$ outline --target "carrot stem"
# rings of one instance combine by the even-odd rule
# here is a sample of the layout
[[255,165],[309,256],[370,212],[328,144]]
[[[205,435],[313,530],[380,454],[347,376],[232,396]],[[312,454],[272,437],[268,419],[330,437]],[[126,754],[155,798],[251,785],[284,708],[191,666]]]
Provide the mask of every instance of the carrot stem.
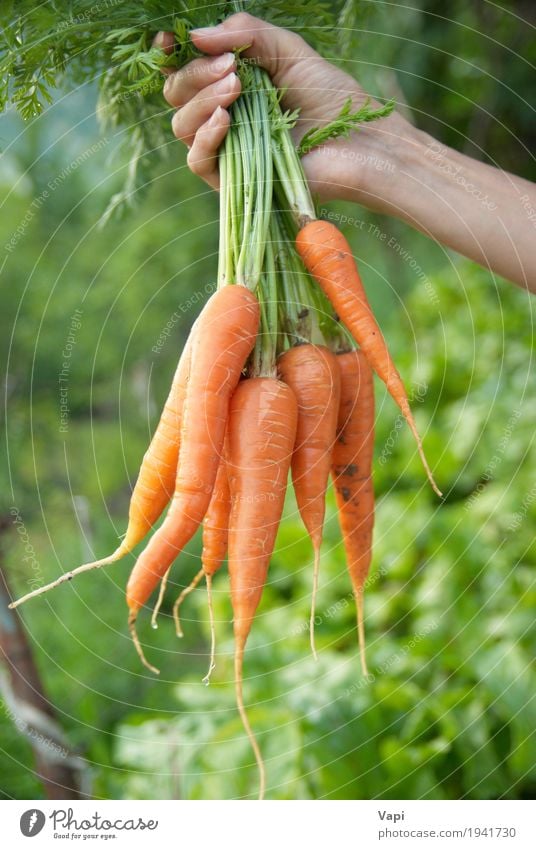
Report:
[[255,291],[259,283],[263,269],[265,249],[271,214],[273,191],[273,166],[271,146],[271,124],[268,106],[269,100],[268,88],[271,84],[264,70],[245,63],[237,57],[237,70],[241,80],[242,92],[240,96],[230,108],[231,126],[220,152],[220,245],[218,269],[218,287],[231,283],[237,283]]
[[219,221],[219,244],[218,267],[218,289],[230,282],[229,279],[230,270],[228,265],[229,259],[229,222],[228,217],[230,188],[231,182],[228,176],[228,172],[232,139],[231,133],[227,133],[219,160],[220,188]]
[[184,636],[181,625],[179,615],[179,608],[184,600],[197,586],[204,574],[202,567],[188,586],[184,588],[176,600],[173,607],[173,615],[176,631],[176,635],[181,638]]
[[312,199],[299,157],[294,147],[290,134],[285,127],[282,127],[272,135],[272,153],[276,175],[282,187],[293,217],[300,224],[305,220],[316,218],[314,203]]

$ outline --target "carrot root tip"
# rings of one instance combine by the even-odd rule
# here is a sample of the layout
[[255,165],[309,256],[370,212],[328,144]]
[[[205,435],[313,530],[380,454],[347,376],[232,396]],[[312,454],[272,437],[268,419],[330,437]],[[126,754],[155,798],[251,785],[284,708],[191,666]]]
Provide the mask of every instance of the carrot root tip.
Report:
[[210,676],[215,667],[215,649],[216,645],[214,612],[213,608],[212,591],[212,574],[206,574],[207,599],[209,614],[211,641],[209,668],[206,676],[202,679],[206,686],[208,686],[210,682]]
[[318,654],[316,649],[315,638],[315,629],[314,614],[310,621],[310,646],[314,661],[318,663]]
[[28,593],[17,600],[9,604],[9,609],[16,609],[18,606],[32,598],[43,594],[66,582],[70,581],[78,574],[108,565],[117,561],[128,553],[128,548],[122,545],[110,555],[104,558],[84,564],[62,575],[52,582]]
[[360,588],[356,594],[357,618],[358,635],[360,662],[362,673],[365,677],[368,677],[368,669],[366,659],[366,648],[364,622],[364,607],[363,588]]
[[443,497],[443,494],[438,487],[433,476],[425,455],[423,445],[414,420],[408,404],[407,408],[402,410],[404,415],[416,442],[417,447],[420,458],[426,474],[434,492],[440,497]]
[[186,596],[190,594],[197,586],[204,574],[202,567],[188,586],[184,588],[176,600],[173,607],[173,615],[177,637],[181,638],[184,636],[180,620],[179,609]]
[[132,640],[137,653],[143,665],[154,674],[158,675],[160,674],[160,670],[148,662],[147,658],[146,658],[137,633],[136,626],[137,615],[131,612],[128,619],[128,625]]
[[250,724],[244,704],[243,697],[243,670],[244,642],[240,644],[237,643],[235,651],[235,688],[237,707],[245,731],[254,754],[257,765],[259,776],[259,791],[258,798],[260,802],[264,799],[266,783],[265,764],[257,741]]
[[310,635],[310,645],[314,660],[318,662],[318,655],[316,650],[315,637],[316,600],[318,591],[318,586],[320,559],[320,543],[314,543],[314,560],[313,583],[310,618],[310,625],[309,629]]
[[151,618],[151,626],[154,630],[158,629],[157,618],[162,604],[164,599],[168,578],[171,568],[170,566],[166,572],[163,577],[161,581],[158,598],[153,611]]
[[209,686],[210,682],[210,677],[212,672],[215,668],[215,663],[211,664],[207,673],[203,678],[201,682],[205,684],[205,686]]

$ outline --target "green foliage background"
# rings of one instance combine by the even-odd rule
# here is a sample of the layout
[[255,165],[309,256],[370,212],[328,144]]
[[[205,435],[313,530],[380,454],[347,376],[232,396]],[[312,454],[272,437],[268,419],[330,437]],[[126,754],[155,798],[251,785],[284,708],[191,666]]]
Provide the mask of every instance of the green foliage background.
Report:
[[[529,296],[398,223],[343,204],[330,205],[339,212],[357,217],[365,224],[347,227],[368,291],[407,385],[414,388],[416,413],[428,454],[447,497],[441,505],[426,486],[413,443],[381,387],[377,386],[377,519],[374,564],[367,596],[369,680],[359,674],[353,611],[333,502],[329,497],[317,630],[320,658],[316,665],[310,657],[307,632],[312,556],[291,495],[246,661],[246,699],[267,761],[270,798],[531,798],[536,790],[534,635],[534,465],[533,302]],[[95,87],[84,85],[59,97],[43,116],[25,125],[11,113],[0,118],[2,209],[0,243],[3,247],[33,210],[12,252],[2,247],[0,342],[8,404],[0,497],[2,514],[19,509],[44,579],[49,580],[89,555],[109,552],[124,529],[130,489],[184,340],[215,276],[218,198],[187,171],[183,148],[169,135],[168,153],[140,207],[123,219],[96,226],[110,195],[121,185],[126,165],[114,133],[102,138],[95,122]],[[204,592],[196,592],[184,608],[186,639],[177,641],[170,618],[171,599],[198,569],[199,539],[177,562],[158,632],[150,629],[146,615],[140,623],[141,638],[163,675],[155,681],[140,668],[127,635],[124,586],[133,558],[73,583],[21,610],[46,690],[71,742],[89,761],[95,798],[232,798],[256,793],[256,772],[233,705],[231,616],[225,573],[217,579],[218,663],[210,689],[202,686],[208,643]],[[365,20],[352,70],[372,92],[408,101],[416,122],[448,144],[535,179],[529,64],[535,57],[529,28],[513,15],[529,15],[528,4],[452,3],[446,21],[441,3],[421,0],[412,9],[375,3]],[[11,723],[1,703],[0,795],[4,798],[37,798],[43,790],[32,770],[31,748]],[[2,539],[5,568],[17,594],[26,590],[29,571],[14,527]],[[60,432],[59,376],[74,310],[82,310],[68,371],[67,432]]]

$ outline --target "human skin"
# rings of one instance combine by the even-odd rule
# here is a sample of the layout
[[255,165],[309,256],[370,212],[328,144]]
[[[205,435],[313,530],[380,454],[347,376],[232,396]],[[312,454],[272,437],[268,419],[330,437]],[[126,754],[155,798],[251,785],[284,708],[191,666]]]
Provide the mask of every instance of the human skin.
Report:
[[[396,113],[363,127],[348,138],[339,138],[309,152],[301,160],[312,191],[322,200],[342,199],[356,202],[374,211],[393,216],[522,287],[536,293],[536,186],[524,179],[478,161],[440,143]],[[325,125],[336,116],[349,96],[356,110],[368,96],[354,79],[321,57],[298,34],[273,26],[246,13],[237,13],[218,26],[191,32],[192,43],[207,56],[199,58],[175,73],[169,71],[163,94],[170,105],[177,109],[171,122],[175,136],[189,146],[188,166],[214,189],[219,187],[217,152],[230,124],[228,108],[241,92],[232,49],[249,44],[243,55],[265,67],[278,88],[286,89],[283,104],[286,109],[300,109],[300,118],[292,133],[297,144],[309,128]],[[174,43],[172,33],[159,33],[155,41],[166,50]]]

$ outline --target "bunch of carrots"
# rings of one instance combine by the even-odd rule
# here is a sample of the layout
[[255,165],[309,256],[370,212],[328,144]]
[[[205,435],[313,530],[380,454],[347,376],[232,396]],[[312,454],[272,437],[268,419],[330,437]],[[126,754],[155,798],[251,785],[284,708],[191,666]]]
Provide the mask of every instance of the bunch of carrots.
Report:
[[[281,112],[280,97],[263,69],[242,63],[237,53],[243,92],[232,108],[232,125],[220,152],[220,241],[218,287],[195,322],[178,364],[158,426],[143,459],[131,499],[127,531],[118,548],[108,557],[83,565],[13,603],[13,607],[82,573],[115,562],[134,549],[147,535],[167,507],[165,518],[137,559],[127,584],[128,625],[141,660],[152,672],[158,672],[146,659],[136,633],[136,618],[155,590],[160,588],[153,623],[163,598],[168,574],[180,552],[202,524],[202,569],[178,598],[173,609],[177,632],[181,634],[179,607],[184,598],[205,576],[212,638],[209,677],[216,657],[211,591],[212,579],[228,557],[235,640],[235,678],[237,705],[259,767],[261,799],[265,790],[265,767],[245,710],[241,683],[245,646],[262,594],[281,516],[290,471],[301,518],[313,545],[314,561],[310,630],[312,651],[315,655],[314,624],[327,485],[332,476],[351,583],[356,600],[361,666],[366,675],[363,592],[371,561],[374,508],[372,469],[375,418],[373,372],[383,381],[411,428],[430,483],[440,496],[425,457],[403,384],[371,309],[347,240],[331,221],[319,220],[289,130],[298,115]],[[364,121],[383,117],[390,108],[373,111],[367,105],[356,113],[345,107],[345,131]],[[333,125],[308,133],[309,148],[334,135]]]

